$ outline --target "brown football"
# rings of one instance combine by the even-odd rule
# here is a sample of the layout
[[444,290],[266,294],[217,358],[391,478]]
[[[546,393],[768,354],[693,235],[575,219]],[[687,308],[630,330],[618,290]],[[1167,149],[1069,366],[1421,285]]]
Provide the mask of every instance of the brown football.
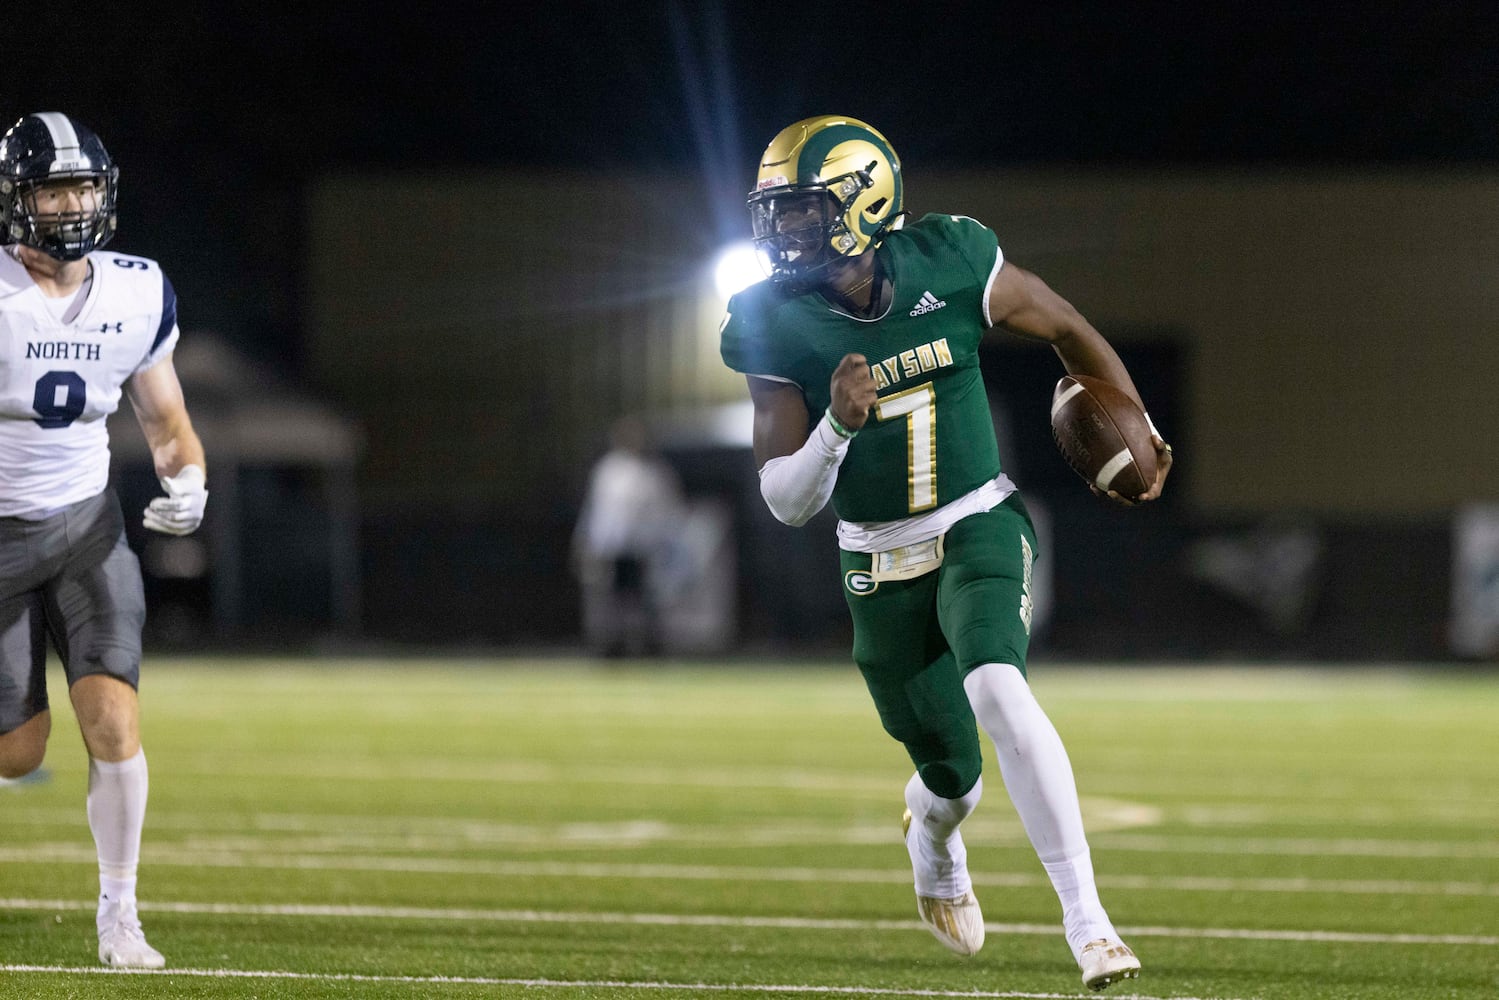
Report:
[[1156,457],[1148,422],[1143,412],[1128,395],[1111,384],[1090,376],[1068,375],[1060,379],[1054,391],[1051,410],[1051,423],[1054,440],[1068,465],[1086,481],[1104,491],[1112,490],[1129,499],[1137,498],[1155,481]]

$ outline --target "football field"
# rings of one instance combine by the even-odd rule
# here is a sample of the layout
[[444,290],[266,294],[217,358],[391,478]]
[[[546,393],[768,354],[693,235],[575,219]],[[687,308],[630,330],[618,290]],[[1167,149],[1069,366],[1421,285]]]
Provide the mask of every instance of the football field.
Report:
[[[567,659],[156,660],[145,666],[143,725],[152,786],[139,885],[146,933],[169,961],[163,973],[112,973],[96,964],[93,924],[96,866],[83,808],[87,765],[58,671],[53,672],[54,731],[43,780],[0,786],[0,998],[504,997],[633,1000],[835,997],[1048,998],[1086,995],[1060,932],[1059,906],[1009,804],[988,747],[985,800],[963,828],[989,940],[976,959],[951,956],[918,924],[899,824],[908,760],[880,728],[855,670],[841,663],[606,665]],[[1499,996],[1499,676],[1406,667],[1322,670],[1281,667],[1078,667],[1038,663],[1032,683],[1067,744],[1077,775],[1103,899],[1145,971],[1104,997],[1412,1000]]]

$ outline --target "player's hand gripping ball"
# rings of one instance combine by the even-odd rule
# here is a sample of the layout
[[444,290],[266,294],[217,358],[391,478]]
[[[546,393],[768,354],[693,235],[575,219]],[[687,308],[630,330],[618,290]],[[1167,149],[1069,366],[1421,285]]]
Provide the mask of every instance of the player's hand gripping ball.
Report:
[[1069,375],[1059,380],[1054,391],[1051,410],[1051,423],[1054,440],[1067,463],[1083,480],[1103,493],[1113,491],[1128,500],[1135,500],[1153,485],[1157,471],[1157,457],[1149,424],[1144,413],[1130,397],[1111,384],[1089,376]]

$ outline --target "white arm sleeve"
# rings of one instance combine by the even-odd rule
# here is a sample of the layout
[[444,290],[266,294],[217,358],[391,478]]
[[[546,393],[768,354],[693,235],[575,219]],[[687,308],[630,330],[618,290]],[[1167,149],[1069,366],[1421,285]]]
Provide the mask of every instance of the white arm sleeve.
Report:
[[848,450],[849,441],[834,432],[825,413],[802,447],[793,454],[770,459],[759,471],[762,496],[778,521],[793,526],[802,526],[825,506],[833,491],[838,469]]

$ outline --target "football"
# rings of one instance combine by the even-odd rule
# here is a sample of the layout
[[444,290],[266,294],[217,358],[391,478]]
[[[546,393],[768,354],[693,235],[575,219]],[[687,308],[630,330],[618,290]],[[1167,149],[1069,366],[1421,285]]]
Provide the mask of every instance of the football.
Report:
[[1147,417],[1130,397],[1109,383],[1089,376],[1067,375],[1060,379],[1054,391],[1051,410],[1051,426],[1054,439],[1067,464],[1087,482],[1106,492],[1112,490],[1129,499],[1135,499],[1147,490],[1154,481],[1157,469],[1156,454]]

